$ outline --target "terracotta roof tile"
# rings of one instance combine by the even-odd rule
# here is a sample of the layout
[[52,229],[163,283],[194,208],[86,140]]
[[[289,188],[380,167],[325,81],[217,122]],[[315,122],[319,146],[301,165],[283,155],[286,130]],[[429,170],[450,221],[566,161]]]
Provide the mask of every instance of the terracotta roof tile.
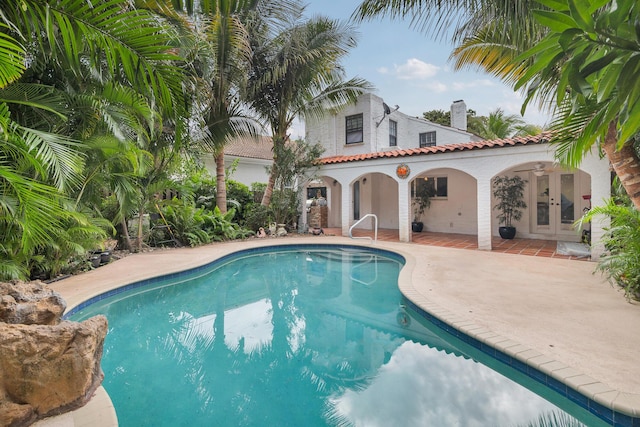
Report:
[[234,138],[226,144],[224,149],[225,155],[259,159],[273,161],[273,153],[272,149],[273,145],[271,137],[267,136],[260,136],[256,138],[242,137]]
[[354,155],[349,155],[326,157],[319,160],[319,164],[330,164],[350,162],[380,158],[402,157],[407,156],[436,154],[439,153],[504,147],[509,146],[536,144],[548,143],[551,135],[550,132],[544,132],[538,135],[517,137],[503,139],[487,140],[476,142],[470,142],[444,145],[427,147],[408,149],[402,149]]

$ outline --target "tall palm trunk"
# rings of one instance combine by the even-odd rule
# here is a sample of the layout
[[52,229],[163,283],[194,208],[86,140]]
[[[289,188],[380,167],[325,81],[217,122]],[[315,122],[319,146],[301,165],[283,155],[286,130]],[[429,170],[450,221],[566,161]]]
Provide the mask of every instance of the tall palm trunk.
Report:
[[121,220],[121,224],[123,236],[125,246],[125,250],[132,251],[133,247],[132,246],[132,242],[129,234],[129,230],[127,222],[127,219],[123,216]]
[[144,210],[142,206],[139,210],[138,215],[138,221],[136,237],[134,250],[137,252],[141,251],[143,246],[144,214]]
[[216,166],[216,206],[220,209],[221,213],[226,213],[227,211],[226,179],[225,174],[224,153],[221,149],[220,153],[216,154],[215,158]]
[[262,206],[269,206],[270,204],[278,173],[277,163],[278,159],[278,153],[280,150],[280,144],[284,144],[287,139],[279,136],[275,136],[272,138],[273,144],[273,162],[270,171],[269,178],[261,203]]
[[617,141],[617,130],[615,122],[611,122],[609,125],[608,131],[603,146],[605,152],[610,161],[613,168],[630,198],[636,208],[640,210],[640,160],[632,144],[626,144],[619,150],[616,149]]
[[262,198],[261,205],[265,206],[269,206],[273,192],[274,186],[275,186],[276,176],[276,171],[272,168],[266,188]]

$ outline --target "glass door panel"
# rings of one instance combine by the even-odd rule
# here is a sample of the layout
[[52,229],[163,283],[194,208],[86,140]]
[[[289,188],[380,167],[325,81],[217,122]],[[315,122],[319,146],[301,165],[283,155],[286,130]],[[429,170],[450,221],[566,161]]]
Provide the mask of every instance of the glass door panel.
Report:
[[550,225],[550,208],[549,175],[545,175],[536,177],[537,185],[537,194],[536,198],[537,204],[536,216],[537,228],[544,228],[548,229]]
[[561,229],[564,230],[572,230],[574,221],[576,217],[575,212],[575,195],[574,174],[560,174],[560,204],[559,209]]
[[533,214],[534,228],[535,232],[547,234],[561,234],[566,235],[574,233],[573,224],[577,218],[576,207],[576,189],[578,188],[576,175],[569,173],[552,173],[537,177],[531,176],[535,181],[536,194],[534,199],[536,204],[535,211]]

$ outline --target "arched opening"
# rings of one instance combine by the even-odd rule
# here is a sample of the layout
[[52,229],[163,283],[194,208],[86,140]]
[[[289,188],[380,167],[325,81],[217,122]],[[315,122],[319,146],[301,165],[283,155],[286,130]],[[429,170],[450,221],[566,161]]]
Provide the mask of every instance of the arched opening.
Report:
[[[422,231],[445,233],[467,234],[472,235],[477,234],[477,186],[475,178],[464,172],[451,168],[438,168],[422,172],[413,179],[410,186],[411,215],[412,223],[417,222],[423,223]],[[412,227],[412,231],[419,232]]]
[[[550,162],[541,161],[524,164],[510,169],[496,176],[513,176],[518,175],[526,181],[524,200],[527,206],[523,211],[523,215],[514,225],[517,229],[518,236],[525,238],[574,241],[578,242],[583,238],[576,228],[575,223],[583,214],[587,210],[591,208],[591,175],[581,170],[571,170],[560,167]],[[498,227],[497,212],[493,210],[493,222],[492,233],[496,234]],[[492,196],[492,208],[498,201]]]

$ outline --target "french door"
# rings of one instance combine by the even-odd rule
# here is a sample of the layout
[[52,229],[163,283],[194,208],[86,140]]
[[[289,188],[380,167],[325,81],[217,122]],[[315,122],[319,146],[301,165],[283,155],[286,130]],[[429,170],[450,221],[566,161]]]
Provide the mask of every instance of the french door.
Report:
[[572,173],[556,172],[552,172],[541,176],[533,175],[536,194],[534,195],[535,201],[533,205],[535,208],[533,215],[534,232],[546,234],[575,234],[573,224],[578,217],[578,211],[579,207],[577,202],[578,198],[577,190],[579,186],[577,182],[577,175]]

